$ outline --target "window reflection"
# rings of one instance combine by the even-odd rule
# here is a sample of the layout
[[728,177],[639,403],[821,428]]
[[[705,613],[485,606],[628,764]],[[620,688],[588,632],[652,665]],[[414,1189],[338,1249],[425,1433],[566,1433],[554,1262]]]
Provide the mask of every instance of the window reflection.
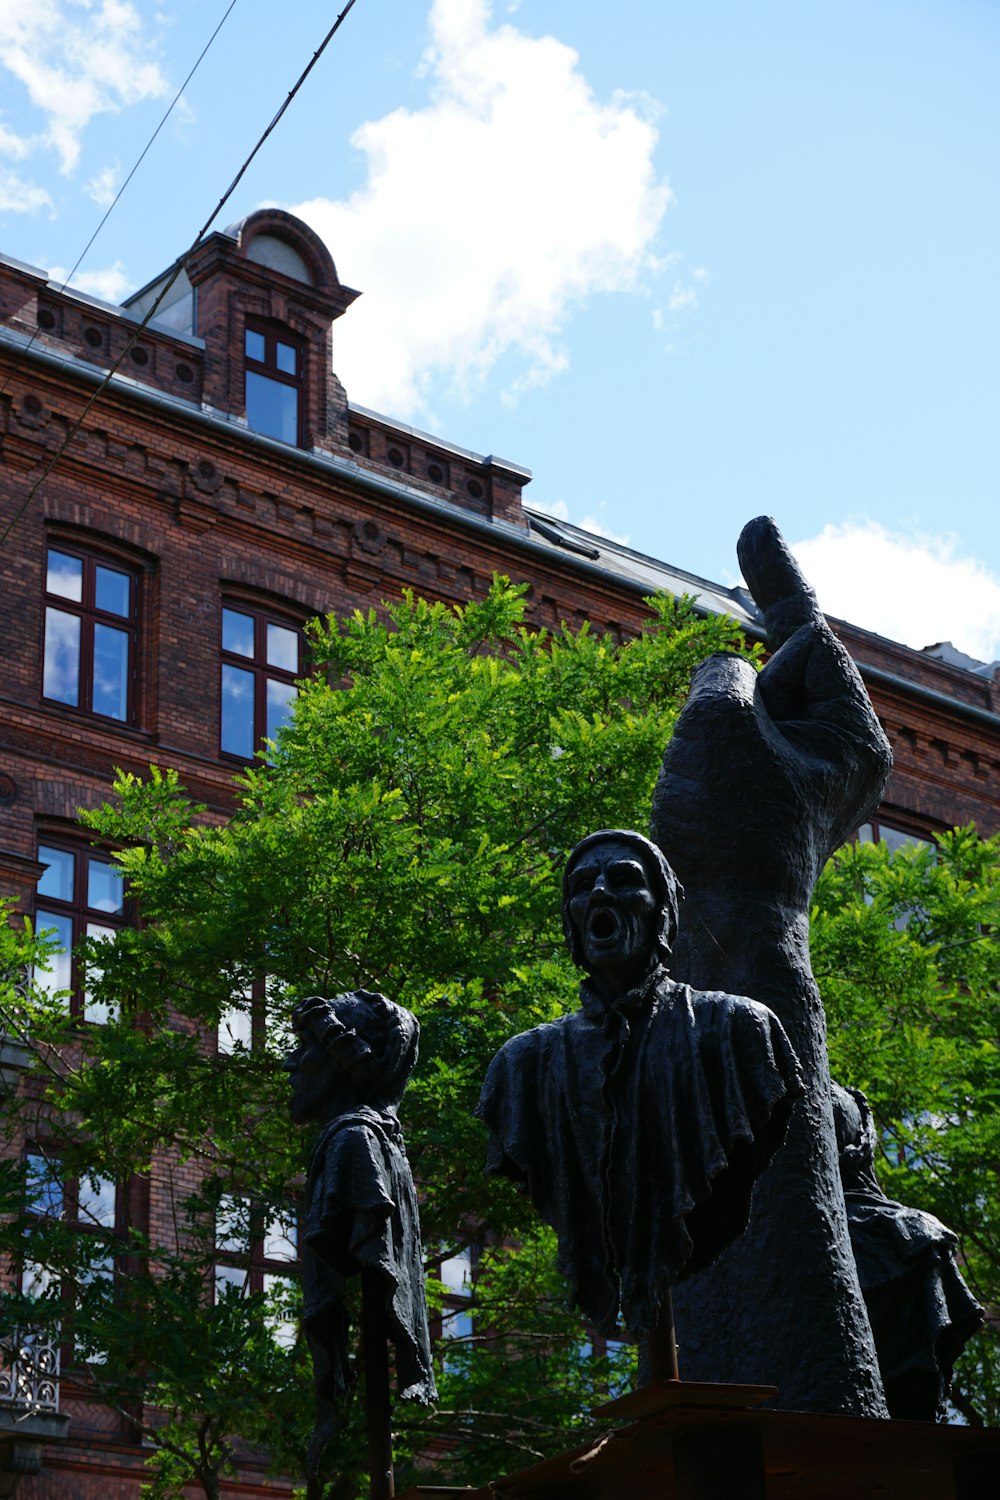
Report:
[[251,672],[223,663],[222,672],[222,734],[221,745],[223,752],[249,759],[254,753],[254,678]]
[[103,972],[98,964],[74,957],[74,949],[84,937],[103,942],[112,941],[126,917],[124,883],[117,866],[101,855],[44,842],[38,845],[38,859],[45,867],[38,881],[34,919],[35,932],[49,931],[58,948],[42,963],[35,965],[33,980],[41,992],[52,997],[61,994],[71,1012],[97,1024],[105,1024],[117,1014],[107,1003],[96,998],[94,993]]
[[251,658],[254,654],[254,616],[223,607],[223,650]]
[[227,605],[222,608],[221,708],[220,743],[222,753],[249,760],[264,740],[274,740],[289,721],[297,691],[295,679],[300,669],[301,631],[271,618],[262,610],[236,609]]
[[77,602],[82,601],[83,573],[82,559],[49,548],[47,566],[47,579],[46,586],[48,592]]
[[123,617],[128,618],[131,611],[131,580],[128,575],[98,564],[95,569],[95,603],[97,609]]
[[298,392],[296,388],[276,382],[272,377],[248,370],[246,374],[246,411],[248,424],[253,430],[292,445],[298,442]]
[[124,631],[95,622],[94,631],[94,671],[92,706],[94,712],[123,721],[127,715],[129,649],[129,637]]
[[50,606],[46,610],[43,680],[43,695],[47,698],[76,707],[79,701],[81,650],[81,621],[79,616],[71,615]]
[[245,407],[248,426],[253,430],[290,444],[298,444],[301,440],[301,352],[297,347],[272,329],[247,327],[245,331]]
[[107,565],[87,555],[74,555],[51,546],[47,553],[45,625],[42,680],[42,698],[124,723],[131,715],[132,680],[136,646],[136,579],[124,570]]
[[281,728],[291,720],[291,706],[297,691],[295,685],[272,679],[267,679],[266,738],[275,741]]

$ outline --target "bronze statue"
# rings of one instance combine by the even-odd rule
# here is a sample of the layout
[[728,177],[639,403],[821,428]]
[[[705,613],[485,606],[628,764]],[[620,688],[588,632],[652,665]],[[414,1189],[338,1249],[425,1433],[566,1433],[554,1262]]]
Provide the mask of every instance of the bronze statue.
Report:
[[563,924],[572,957],[585,972],[578,1010],[511,1039],[493,1060],[476,1110],[491,1132],[487,1172],[506,1174],[524,1187],[540,1215],[558,1231],[560,1267],[569,1279],[576,1304],[601,1331],[611,1332],[620,1316],[631,1333],[654,1333],[674,1282],[710,1262],[746,1225],[754,1181],[782,1142],[793,1103],[801,1091],[796,1060],[781,1026],[765,1007],[740,996],[695,991],[672,980],[667,970],[681,892],[668,862],[649,840],[630,830],[602,830],[582,840],[567,861],[563,885]]
[[806,1090],[790,1124],[785,1148],[758,1187],[747,1232],[710,1268],[685,1284],[674,1301],[686,1375],[695,1380],[777,1385],[781,1407],[887,1417],[875,1349],[852,1255],[838,1169],[822,1003],[810,968],[808,933],[811,890],[826,858],[877,808],[891,763],[891,752],[855,665],[824,620],[816,599],[771,519],[760,517],[744,527],[737,550],[746,582],[760,610],[772,656],[760,673],[739,657],[718,653],[700,665],[665,755],[653,803],[652,835],[682,879],[686,893],[674,956],[674,974],[694,987],[747,993],[776,1012],[796,1052]]
[[[284,1062],[293,1089],[289,1112],[294,1123],[320,1125],[309,1163],[303,1231],[303,1323],[313,1360],[316,1395],[316,1420],[309,1465],[314,1472],[325,1443],[340,1429],[342,1405],[352,1385],[344,1279],[361,1274],[370,1430],[375,1414],[382,1422],[381,1447],[388,1449],[386,1334],[395,1346],[397,1384],[401,1398],[431,1404],[436,1398],[429,1340],[417,1201],[396,1109],[417,1060],[419,1026],[413,1014],[377,993],[359,990],[331,998],[309,997],[294,1007],[292,1022],[299,1044]],[[373,1471],[392,1462],[383,1450],[376,1455]],[[374,1394],[379,1413],[373,1414],[372,1377],[386,1386]]]
[[876,1138],[873,1115],[864,1092],[832,1083],[833,1109],[848,1222],[862,1292],[867,1306],[890,1414],[897,1419],[943,1421],[954,1363],[966,1343],[983,1324],[985,1314],[968,1289],[957,1264],[957,1236],[931,1214],[890,1200],[880,1187],[874,1169]]

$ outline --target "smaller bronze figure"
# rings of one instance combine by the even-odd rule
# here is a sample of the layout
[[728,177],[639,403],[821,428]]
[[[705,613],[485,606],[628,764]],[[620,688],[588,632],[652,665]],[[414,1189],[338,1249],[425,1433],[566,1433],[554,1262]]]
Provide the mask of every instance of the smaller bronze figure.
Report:
[[[399,1397],[429,1404],[437,1399],[429,1341],[417,1199],[396,1110],[417,1060],[419,1026],[413,1014],[377,993],[359,990],[329,998],[309,997],[294,1007],[292,1022],[299,1044],[283,1063],[293,1088],[289,1111],[294,1124],[316,1123],[321,1127],[309,1162],[303,1236],[303,1324],[313,1359],[317,1419],[310,1451],[310,1471],[315,1472],[324,1445],[340,1428],[343,1403],[352,1386],[344,1279],[361,1274],[369,1432],[373,1458],[373,1493],[392,1494],[389,1442],[386,1336],[394,1343]],[[383,1474],[379,1490],[376,1469]]]
[[741,996],[696,991],[671,979],[666,966],[676,929],[681,891],[665,858],[651,842],[634,831],[604,829],[582,840],[567,861],[563,885],[563,926],[572,957],[585,972],[579,1010],[511,1039],[491,1062],[477,1110],[492,1133],[486,1171],[508,1175],[525,1188],[538,1212],[558,1233],[560,1267],[570,1281],[575,1302],[599,1331],[612,1332],[620,1315],[630,1333],[656,1334],[669,1312],[669,1286],[707,1264],[746,1227],[754,1181],[781,1144],[793,1103],[801,1091],[797,1063],[781,1025],[767,1008]]
[[945,1406],[956,1358],[984,1321],[984,1312],[969,1290],[956,1263],[957,1236],[930,1213],[889,1200],[878,1184],[874,1169],[875,1127],[869,1102],[862,1091],[831,1084],[839,1158],[850,1234],[862,1292],[867,1308],[891,1417],[930,1421],[946,1420]]

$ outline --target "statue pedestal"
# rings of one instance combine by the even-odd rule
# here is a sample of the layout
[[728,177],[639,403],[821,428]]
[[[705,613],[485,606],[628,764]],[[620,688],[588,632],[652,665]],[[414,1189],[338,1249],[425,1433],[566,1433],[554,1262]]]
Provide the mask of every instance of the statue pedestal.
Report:
[[476,1489],[416,1487],[399,1500],[427,1500],[460,1495],[472,1500],[624,1500],[834,1500],[980,1500],[1000,1493],[1000,1430],[763,1409],[759,1404],[775,1397],[774,1388],[667,1381],[656,1383],[596,1409],[595,1416],[609,1421],[608,1431],[598,1440]]

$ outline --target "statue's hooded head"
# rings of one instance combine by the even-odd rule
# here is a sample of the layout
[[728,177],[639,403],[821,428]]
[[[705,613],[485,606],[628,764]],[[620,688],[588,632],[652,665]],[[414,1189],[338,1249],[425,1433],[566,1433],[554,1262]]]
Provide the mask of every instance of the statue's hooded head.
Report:
[[365,1104],[377,1109],[395,1111],[418,1059],[419,1025],[413,1014],[379,994],[361,989],[327,998],[313,995],[298,1003],[292,1013],[292,1023],[299,1045],[284,1062],[293,1086],[292,1115],[298,1121],[327,1117]]
[[562,912],[564,934],[574,963],[592,973],[603,968],[620,972],[632,983],[656,963],[667,963],[677,931],[679,904],[684,891],[662,852],[651,841],[633,830],[603,829],[586,836],[568,857],[563,877]]
[[874,1172],[874,1166],[877,1138],[873,1114],[867,1098],[862,1091],[831,1081],[831,1096],[841,1176],[845,1190],[865,1185]]

